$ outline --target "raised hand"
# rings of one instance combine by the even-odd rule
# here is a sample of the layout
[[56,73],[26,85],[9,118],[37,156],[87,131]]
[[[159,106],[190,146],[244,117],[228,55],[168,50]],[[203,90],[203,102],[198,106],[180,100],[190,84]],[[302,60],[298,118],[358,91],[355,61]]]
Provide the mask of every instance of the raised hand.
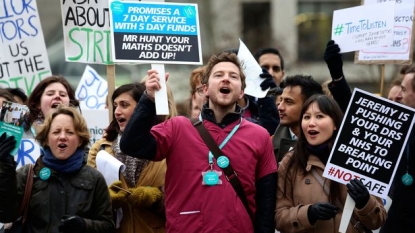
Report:
[[338,79],[342,77],[343,75],[343,62],[342,55],[338,52],[340,52],[340,49],[338,45],[332,40],[330,40],[327,44],[324,54],[324,59],[327,65],[331,75],[332,79]]
[[10,153],[15,149],[16,145],[16,141],[14,136],[7,136],[6,132],[4,132],[0,137],[0,161],[3,162],[11,164],[15,163],[14,162],[14,158]]

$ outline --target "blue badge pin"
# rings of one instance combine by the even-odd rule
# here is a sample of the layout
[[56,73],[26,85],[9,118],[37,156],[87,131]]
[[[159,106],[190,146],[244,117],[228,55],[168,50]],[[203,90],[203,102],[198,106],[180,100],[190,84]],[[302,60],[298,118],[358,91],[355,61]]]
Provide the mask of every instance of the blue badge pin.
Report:
[[39,176],[41,180],[45,180],[49,179],[49,178],[51,175],[51,170],[49,168],[45,167],[41,169],[39,173]]
[[224,168],[228,167],[230,162],[229,163],[229,159],[225,156],[221,155],[223,156],[220,156],[217,160],[217,164],[220,168]]
[[406,173],[406,174],[402,176],[402,183],[407,186],[408,186],[412,185],[413,181],[413,178],[410,174]]

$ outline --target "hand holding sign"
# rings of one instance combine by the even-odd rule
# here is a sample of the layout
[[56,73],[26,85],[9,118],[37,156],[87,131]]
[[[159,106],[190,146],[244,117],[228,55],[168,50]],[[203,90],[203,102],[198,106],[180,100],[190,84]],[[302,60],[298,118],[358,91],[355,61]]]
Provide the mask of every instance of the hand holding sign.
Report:
[[268,72],[265,68],[262,68],[262,74],[259,75],[263,80],[260,85],[262,91],[268,90],[269,89],[276,88],[277,86],[272,76]]
[[[162,88],[162,81],[160,78],[158,71],[154,69],[152,69],[147,71],[148,77],[148,78],[145,83],[146,88],[146,92],[149,97],[154,100],[155,96],[155,92],[161,90]],[[165,73],[165,81],[167,81],[169,77],[169,73]]]
[[0,161],[5,162],[11,164],[13,164],[14,160],[14,157],[12,157],[11,153],[15,148],[16,141],[14,137],[15,136],[7,136],[7,134],[5,131],[0,137]]
[[368,203],[370,197],[368,189],[365,187],[361,181],[357,179],[352,179],[348,185],[347,183],[348,192],[351,197],[352,197],[356,204],[356,208],[361,209]]

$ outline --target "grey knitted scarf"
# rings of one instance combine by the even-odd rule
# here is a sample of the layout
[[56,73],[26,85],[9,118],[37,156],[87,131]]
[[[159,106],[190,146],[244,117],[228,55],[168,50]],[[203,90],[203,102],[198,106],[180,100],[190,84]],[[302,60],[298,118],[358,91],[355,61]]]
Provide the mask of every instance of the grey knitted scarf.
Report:
[[145,159],[140,159],[132,157],[123,153],[120,149],[119,142],[120,144],[121,134],[119,134],[117,138],[113,142],[112,147],[115,154],[115,158],[116,158],[124,164],[125,164],[126,168],[122,173],[127,181],[127,185],[130,187],[135,187],[136,185],[137,180],[145,166],[147,165],[149,161]]

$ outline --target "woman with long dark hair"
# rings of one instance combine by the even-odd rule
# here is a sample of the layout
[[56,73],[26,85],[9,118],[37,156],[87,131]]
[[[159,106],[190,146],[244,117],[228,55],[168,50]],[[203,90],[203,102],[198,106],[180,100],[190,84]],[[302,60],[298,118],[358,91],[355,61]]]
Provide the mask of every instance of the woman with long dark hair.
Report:
[[287,153],[279,165],[276,216],[276,229],[283,233],[290,232],[309,232],[330,233],[338,231],[345,201],[348,193],[354,200],[356,204],[352,220],[347,229],[347,233],[358,233],[357,227],[372,229],[377,229],[383,224],[386,218],[386,212],[380,199],[370,195],[366,187],[357,179],[352,180],[347,186],[327,179],[322,176],[343,117],[342,111],[336,102],[331,98],[324,95],[312,95],[304,104],[301,111],[301,124],[299,137],[292,151]]

